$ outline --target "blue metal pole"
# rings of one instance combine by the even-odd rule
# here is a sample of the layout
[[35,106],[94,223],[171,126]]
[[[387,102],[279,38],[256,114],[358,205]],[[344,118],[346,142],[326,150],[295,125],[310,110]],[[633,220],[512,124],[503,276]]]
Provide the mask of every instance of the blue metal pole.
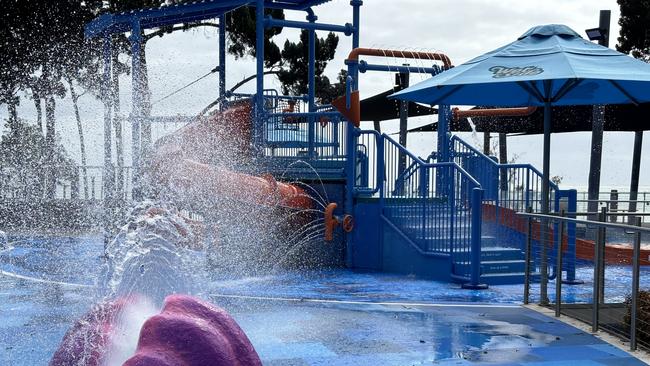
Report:
[[134,200],[138,201],[142,199],[140,183],[140,156],[141,152],[140,139],[140,127],[142,111],[142,92],[140,82],[140,72],[141,28],[139,20],[134,19],[132,23],[131,34],[129,39],[131,43],[132,63],[132,107],[131,120],[132,142],[131,154],[132,156],[132,196]]
[[294,28],[298,29],[313,30],[319,30],[333,32],[338,32],[343,33],[347,36],[354,34],[354,29],[353,25],[348,23],[344,25],[328,24],[322,23],[294,21],[289,20],[277,19],[273,18],[269,16],[265,18],[264,23],[265,27],[269,28],[274,27]]
[[255,116],[253,136],[253,145],[258,154],[262,140],[263,127],[264,87],[264,28],[264,0],[256,0],[256,77],[257,79],[255,105]]
[[219,17],[219,97],[222,101],[220,104],[220,108],[223,110],[223,98],[225,98],[226,88],[226,18],[225,14]]
[[[308,32],[308,107],[310,113],[315,112],[316,108],[315,101],[315,68],[316,46],[316,34],[315,30],[311,29]],[[311,115],[308,119],[308,156],[311,160],[314,156],[315,134],[315,118]],[[306,19],[312,24],[316,22],[317,17],[310,8]]]
[[368,71],[396,72],[403,73],[421,73],[430,74],[434,75],[439,73],[441,69],[436,67],[428,67],[406,66],[386,65],[370,64],[365,61],[361,60],[358,63],[358,68],[359,72],[364,73]]
[[111,77],[111,41],[110,34],[105,34],[103,42],[103,75],[101,89],[101,93],[104,104],[104,166],[102,179],[103,183],[104,198],[109,200],[113,198],[113,181],[114,175],[112,163],[111,130],[111,124],[112,120],[111,115],[111,93],[110,89]]
[[[360,35],[360,8],[363,4],[363,1],[359,0],[351,0],[350,4],[353,8],[353,24],[352,45],[352,49],[355,49],[359,47]],[[349,73],[353,78],[353,86],[352,90],[358,90],[358,66],[356,64],[349,68]]]
[[471,249],[471,264],[470,282],[462,285],[462,288],[469,289],[485,289],[489,286],[480,283],[481,265],[481,235],[482,213],[482,200],[483,190],[480,188],[473,188],[471,199]]
[[[450,105],[439,105],[438,118],[437,145],[437,162],[449,162],[449,143],[450,145],[449,131]],[[447,192],[449,176],[448,177],[448,172],[443,169],[438,169],[436,193],[437,191],[440,196],[445,196],[450,192]]]

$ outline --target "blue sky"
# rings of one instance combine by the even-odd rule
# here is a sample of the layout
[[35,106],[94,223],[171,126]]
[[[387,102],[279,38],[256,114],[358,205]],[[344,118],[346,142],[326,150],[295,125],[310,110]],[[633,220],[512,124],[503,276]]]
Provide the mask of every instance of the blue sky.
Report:
[[[599,9],[612,9],[612,47],[618,32],[618,6],[615,0],[549,0],[545,1],[503,0],[499,1],[477,0],[434,1],[422,0],[365,0],[362,9],[361,32],[361,45],[367,47],[427,50],[444,52],[457,64],[510,42],[534,25],[549,23],[564,23],[582,34],[584,29],[597,26]],[[147,46],[149,72],[154,101],[183,85],[206,73],[216,65],[218,36],[214,28],[173,34],[151,40]],[[590,133],[553,134],[551,174],[564,177],[564,187],[586,187],[589,162]],[[603,188],[629,186],[633,133],[606,133],[604,143],[603,172],[601,180]],[[217,78],[214,74],[176,96],[153,105],[153,115],[190,115],[198,112],[217,96]],[[100,164],[102,157],[102,106],[88,94],[81,98],[81,112],[87,137],[91,164]],[[57,133],[73,158],[78,158],[78,137],[69,98],[57,101]],[[541,168],[542,142],[541,135],[509,138],[509,154],[519,156],[516,162],[530,162]],[[316,9],[319,21],[333,23],[352,22],[348,0],[335,0]],[[392,87],[393,75],[386,73],[369,73],[361,76],[360,85],[362,98]],[[229,58],[227,85],[231,86],[256,71],[252,59],[236,60]],[[435,134],[423,133],[409,135],[409,147],[421,155],[427,155],[435,144]],[[342,36],[336,58],[328,66],[327,73],[333,80],[351,47],[349,38]],[[642,165],[641,185],[650,186],[650,170],[650,155],[645,147]],[[125,78],[122,82],[122,109],[126,114],[130,108],[129,80]],[[23,100],[19,110],[20,117],[34,119],[35,113],[31,101]],[[277,39],[278,44],[283,44],[285,39],[297,39],[298,31],[285,30]],[[423,117],[409,121],[413,127],[431,122],[434,117]],[[385,123],[384,130],[389,132],[398,129],[397,121]],[[303,20],[305,13],[289,13],[287,18]],[[483,137],[466,134],[463,138],[481,143]],[[268,77],[268,85],[279,87],[277,82]],[[0,118],[6,118],[6,108],[1,107]],[[424,76],[413,76],[413,82],[423,80]],[[402,60],[382,60],[401,65]],[[160,135],[170,130],[172,126],[155,134]],[[248,91],[252,91],[253,84],[248,84]],[[125,135],[131,135],[127,127]]]

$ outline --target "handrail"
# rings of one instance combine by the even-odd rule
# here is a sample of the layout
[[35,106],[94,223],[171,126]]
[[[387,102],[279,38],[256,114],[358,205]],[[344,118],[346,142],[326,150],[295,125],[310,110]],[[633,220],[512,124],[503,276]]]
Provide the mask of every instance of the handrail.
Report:
[[364,48],[360,47],[352,50],[345,61],[348,62],[358,62],[359,56],[364,55],[369,56],[390,57],[394,57],[416,59],[423,59],[441,61],[447,70],[453,66],[450,59],[447,55],[441,53],[400,50],[380,49],[370,48]]
[[[513,164],[509,163],[505,164],[498,163],[485,154],[469,144],[456,135],[453,135],[451,138],[452,142],[457,141],[465,147],[476,154],[483,157],[488,163],[488,164],[492,164],[495,168],[523,168],[530,169],[533,173],[537,175],[541,178],[543,178],[543,174],[536,168],[530,164]],[[550,187],[555,190],[559,190],[559,186],[553,182],[549,180]]]
[[381,135],[387,139],[391,142],[401,151],[412,158],[412,159],[420,164],[422,168],[432,168],[441,167],[452,166],[460,172],[464,177],[468,178],[468,180],[476,185],[476,187],[481,187],[480,183],[460,166],[454,162],[443,162],[429,163],[425,162],[419,157],[415,155],[401,145],[385,133]]
[[583,224],[591,226],[621,229],[631,231],[635,231],[647,233],[650,233],[650,228],[625,224],[612,223],[608,222],[594,221],[586,220],[547,214],[528,213],[524,212],[519,212],[515,214],[526,217],[545,219],[558,221],[559,220],[579,224]]

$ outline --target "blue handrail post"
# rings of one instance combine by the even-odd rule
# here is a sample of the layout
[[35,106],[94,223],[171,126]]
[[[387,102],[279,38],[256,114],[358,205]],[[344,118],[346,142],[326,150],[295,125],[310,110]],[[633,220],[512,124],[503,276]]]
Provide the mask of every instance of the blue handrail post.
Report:
[[462,288],[478,290],[488,288],[488,285],[480,283],[481,261],[481,234],[482,212],[482,201],[483,189],[476,187],[478,188],[473,188],[471,200],[472,204],[471,211],[471,267],[470,282],[462,285]]
[[[437,145],[437,150],[438,154],[437,159],[438,162],[450,162],[449,146],[450,144],[449,133],[450,105],[439,105],[438,118]],[[442,169],[438,171],[436,183],[436,190],[439,196],[445,197],[448,193],[446,190],[448,186],[448,179],[447,172]]]

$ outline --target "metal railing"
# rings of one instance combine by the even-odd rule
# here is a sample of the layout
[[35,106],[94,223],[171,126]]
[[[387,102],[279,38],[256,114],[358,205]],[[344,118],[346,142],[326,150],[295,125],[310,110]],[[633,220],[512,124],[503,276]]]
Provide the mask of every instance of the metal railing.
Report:
[[[508,208],[515,211],[525,211],[527,207],[532,207],[535,212],[542,212],[542,193],[543,178],[542,173],[530,164],[500,164],[491,157],[486,155],[454,134],[451,139],[450,151],[455,162],[462,167],[479,182],[485,191],[484,200],[493,202],[496,206]],[[559,189],[556,183],[550,182],[550,188],[551,202],[553,202],[555,193]]]
[[[357,151],[354,177],[363,177],[359,170],[363,165],[358,163],[360,160],[367,161],[366,179],[356,179],[354,186],[355,196],[373,196],[378,198],[383,218],[399,231],[416,250],[424,255],[435,255],[449,257],[453,264],[454,276],[462,281],[478,284],[480,264],[480,252],[482,205],[481,206],[482,192],[481,185],[455,162],[429,163],[416,156],[390,137],[372,131],[357,131]],[[359,152],[363,152],[362,160]]]
[[[630,342],[630,350],[636,350],[638,346],[650,349],[650,283],[647,276],[650,272],[650,250],[641,245],[649,239],[650,229],[641,227],[641,217],[634,217],[634,225],[607,222],[608,216],[621,213],[608,214],[605,209],[598,214],[598,221],[585,220],[568,217],[563,213],[546,215],[531,213],[520,213],[527,221],[526,250],[526,280],[524,288],[524,303],[532,302],[535,295],[541,305],[554,307],[556,316],[563,314],[590,324],[594,332],[601,329]],[[567,241],[566,229],[569,224],[584,225],[597,231],[596,239],[592,241],[579,241],[577,258],[567,257]],[[548,249],[547,265],[554,263],[555,267],[562,269],[554,279],[543,275],[539,276],[539,289],[548,285],[556,287],[554,293],[547,298],[534,286],[535,268],[541,268],[539,252]],[[563,279],[562,273],[573,260],[577,271],[577,280],[567,281]],[[545,238],[540,237],[541,226],[544,222],[548,222],[550,235]],[[595,213],[583,213],[590,216]]]
[[270,157],[294,160],[317,161],[337,161],[341,163],[345,160],[346,152],[346,130],[345,125],[341,120],[340,114],[330,105],[318,105],[311,113],[303,97],[284,96],[268,90],[265,96],[265,116],[263,126],[263,146],[265,156]]

